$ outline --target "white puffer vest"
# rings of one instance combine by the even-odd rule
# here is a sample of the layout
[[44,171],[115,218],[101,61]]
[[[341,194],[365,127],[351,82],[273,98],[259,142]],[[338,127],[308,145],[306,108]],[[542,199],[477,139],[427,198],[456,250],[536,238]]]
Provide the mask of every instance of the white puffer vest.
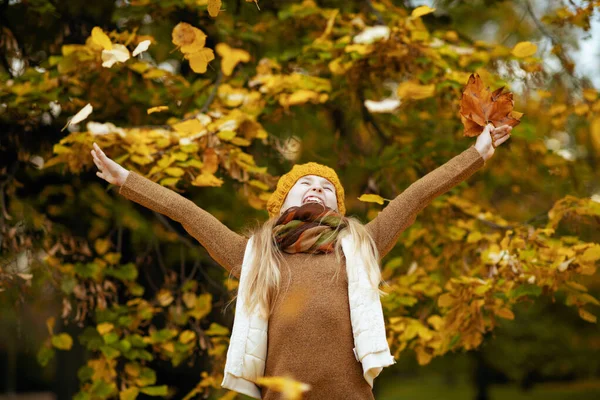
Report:
[[[349,283],[348,288],[351,321],[355,346],[353,350],[356,358],[362,365],[364,378],[372,388],[374,379],[379,375],[383,368],[396,363],[390,352],[386,337],[385,325],[382,308],[378,292],[371,287],[363,261],[355,256],[355,247],[350,235],[346,235],[341,242],[346,261],[346,269]],[[264,374],[267,352],[268,321],[257,313],[247,314],[243,300],[245,295],[248,275],[254,256],[252,248],[253,238],[251,236],[246,247],[241,272],[234,321],[227,354],[222,387],[256,398],[261,399],[260,389],[254,382]]]

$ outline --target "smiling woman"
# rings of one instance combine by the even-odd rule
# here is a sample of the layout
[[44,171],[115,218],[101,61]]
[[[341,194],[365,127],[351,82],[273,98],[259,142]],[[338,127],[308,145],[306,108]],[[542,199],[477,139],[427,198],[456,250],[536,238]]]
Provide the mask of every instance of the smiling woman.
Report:
[[337,200],[338,202],[334,184],[327,179],[316,175],[305,175],[299,179],[289,191],[279,213],[282,214],[291,207],[296,206],[300,206],[309,201],[314,201],[319,203],[325,207],[338,211]]
[[[100,170],[98,176],[120,186],[120,194],[181,223],[188,232],[202,244],[216,261],[240,280],[233,328],[224,371],[223,387],[264,400],[280,400],[280,394],[259,382],[262,377],[289,376],[312,387],[303,397],[308,400],[330,398],[373,400],[373,382],[384,368],[395,363],[387,344],[384,318],[379,296],[385,293],[378,288],[382,282],[379,262],[392,248],[402,232],[415,221],[417,214],[433,200],[470,176],[485,164],[484,155],[494,150],[489,128],[477,140],[485,142],[481,151],[473,146],[411,185],[366,225],[354,217],[345,215],[344,190],[333,168],[316,163],[298,164],[280,178],[267,206],[269,218],[264,224],[240,234],[233,232],[214,217],[184,197],[132,171],[127,171],[111,160],[95,144],[94,161]],[[507,139],[508,134],[496,139],[496,145]]]

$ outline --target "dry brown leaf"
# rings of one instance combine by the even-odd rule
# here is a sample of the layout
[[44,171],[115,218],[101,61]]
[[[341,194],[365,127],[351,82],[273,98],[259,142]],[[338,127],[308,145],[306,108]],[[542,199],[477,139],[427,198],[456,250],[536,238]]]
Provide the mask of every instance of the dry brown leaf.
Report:
[[508,92],[502,93],[504,86],[490,93],[489,88],[485,88],[483,82],[478,74],[471,74],[463,92],[460,107],[460,112],[461,120],[465,128],[464,135],[470,137],[478,136],[487,124],[491,123],[496,127],[504,125],[517,126],[520,122],[523,113],[513,111],[514,102],[512,93]]

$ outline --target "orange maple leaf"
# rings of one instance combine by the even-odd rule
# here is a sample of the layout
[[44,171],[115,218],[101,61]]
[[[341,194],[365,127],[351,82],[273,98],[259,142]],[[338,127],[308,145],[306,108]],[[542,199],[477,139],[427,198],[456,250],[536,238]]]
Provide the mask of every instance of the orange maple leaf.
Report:
[[503,125],[509,125],[514,127],[520,123],[520,119],[524,114],[519,112],[513,111],[514,102],[512,93],[508,92],[502,93],[504,86],[490,93],[489,88],[485,88],[479,74],[471,74],[463,92],[459,111],[464,127],[464,136],[472,137],[480,135],[487,124],[491,123],[496,127]]

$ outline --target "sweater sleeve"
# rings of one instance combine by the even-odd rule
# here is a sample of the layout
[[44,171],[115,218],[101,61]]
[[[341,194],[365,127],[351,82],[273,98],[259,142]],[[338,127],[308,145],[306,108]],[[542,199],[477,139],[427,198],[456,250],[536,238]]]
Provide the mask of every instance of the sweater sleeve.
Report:
[[476,148],[473,145],[444,164],[429,173],[412,184],[394,199],[372,220],[365,226],[372,236],[377,246],[382,259],[394,246],[402,232],[406,229],[415,221],[417,214],[432,202],[434,198],[446,192],[470,176],[485,165],[485,161]]
[[246,244],[248,239],[232,231],[212,215],[181,195],[130,170],[125,182],[119,189],[119,194],[154,211],[165,215],[173,220],[182,224],[186,231],[198,241],[208,252],[212,258],[238,278],[240,273]]

